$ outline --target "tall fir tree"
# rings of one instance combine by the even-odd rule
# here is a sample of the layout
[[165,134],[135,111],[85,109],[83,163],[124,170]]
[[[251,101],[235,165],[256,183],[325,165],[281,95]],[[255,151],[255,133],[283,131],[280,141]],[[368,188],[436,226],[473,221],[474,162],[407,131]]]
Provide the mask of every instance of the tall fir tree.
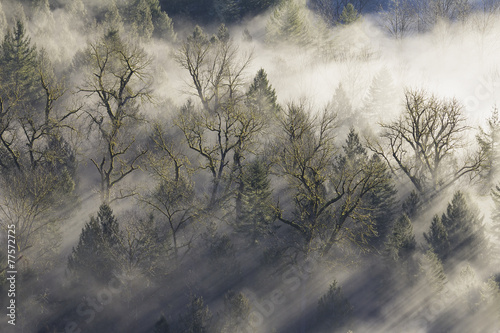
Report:
[[297,0],[282,1],[274,11],[269,20],[266,26],[266,41],[270,44],[288,43],[300,46],[305,46],[311,43],[310,28],[305,8],[305,5]]
[[465,196],[462,192],[456,191],[452,200],[449,204],[446,211],[441,218],[441,222],[436,216],[431,226],[429,233],[424,235],[427,241],[431,246],[439,257],[446,265],[446,261],[452,258],[459,260],[474,260],[478,259],[486,263],[489,256],[489,251],[483,223],[479,211],[475,206],[468,202],[469,198]]
[[339,24],[346,25],[352,24],[360,18],[360,16],[354,6],[350,3],[348,3],[343,9],[339,19]]
[[400,218],[396,220],[394,224],[392,233],[389,237],[388,241],[386,244],[386,250],[388,254],[391,259],[397,262],[405,262],[409,260],[416,251],[416,242],[412,223],[410,219],[404,213]]
[[497,162],[500,161],[500,120],[497,107],[495,106],[490,117],[487,121],[487,125],[486,129],[480,128],[480,132],[476,137],[478,142],[485,157],[485,162],[481,165],[480,175],[484,185],[486,192],[488,192],[496,181],[498,177],[498,173],[500,169]]
[[450,254],[450,244],[447,231],[445,227],[442,222],[441,218],[437,215],[435,215],[432,220],[430,228],[428,233],[424,233],[424,237],[431,249],[441,260],[445,260]]
[[38,73],[37,52],[35,47],[31,45],[31,40],[26,34],[26,32],[23,21],[18,20],[13,30],[7,33],[1,46],[0,62],[1,84],[1,95],[2,99],[11,101],[11,103],[17,105],[16,109],[20,112],[30,112],[42,102],[42,96],[43,92],[41,87],[38,83]]
[[339,287],[336,280],[329,287],[328,292],[319,299],[316,314],[316,320],[321,329],[329,332],[333,332],[346,327],[351,322],[353,308],[349,301],[345,297],[340,286]]
[[92,276],[99,281],[105,281],[110,279],[117,264],[117,248],[121,238],[118,223],[110,207],[106,204],[101,204],[96,218],[92,216],[90,220],[83,228],[76,248],[73,248],[72,252],[68,259],[68,268],[75,273],[77,279],[83,279]]
[[490,229],[490,235],[492,239],[492,249],[491,247],[492,254],[492,258],[496,263],[500,264],[500,259],[498,255],[500,252],[500,186],[496,185],[494,189],[491,192],[491,196],[493,200],[494,206],[492,213],[492,221]]
[[262,67],[257,73],[254,78],[252,83],[249,88],[246,94],[246,106],[252,110],[267,117],[276,115],[279,112],[280,108],[277,102],[277,98],[275,90],[269,82],[267,74]]
[[254,160],[247,166],[242,178],[243,184],[243,189],[241,193],[241,209],[237,217],[236,228],[240,231],[247,233],[251,236],[253,242],[257,242],[260,236],[269,233],[274,216],[274,211],[270,199],[271,194],[270,185],[268,177],[268,167],[264,161],[258,160]]
[[420,261],[420,269],[424,279],[426,286],[430,286],[434,295],[439,293],[443,291],[445,286],[447,282],[447,277],[444,271],[442,263],[438,256],[431,250],[428,250],[425,254]]

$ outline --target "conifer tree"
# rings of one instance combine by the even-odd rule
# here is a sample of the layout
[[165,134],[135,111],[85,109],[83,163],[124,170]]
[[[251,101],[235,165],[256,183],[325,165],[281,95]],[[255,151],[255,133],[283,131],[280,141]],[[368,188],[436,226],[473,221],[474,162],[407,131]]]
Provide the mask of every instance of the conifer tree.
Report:
[[159,319],[155,324],[153,329],[153,333],[170,333],[170,327],[164,315],[162,314]]
[[500,253],[500,186],[496,185],[494,189],[491,192],[491,196],[493,200],[494,204],[494,209],[492,213],[492,222],[490,230],[490,235],[492,238],[492,254],[493,254],[492,258],[497,262],[499,262],[498,254]]
[[405,200],[402,204],[402,209],[404,214],[405,214],[410,218],[417,218],[420,211],[420,208],[421,204],[420,197],[414,189],[410,194]]
[[443,268],[441,261],[438,257],[432,250],[428,250],[425,254],[421,259],[420,264],[420,269],[423,275],[426,286],[430,286],[434,294],[440,293],[444,288],[447,282],[447,278]]
[[252,110],[267,117],[276,115],[279,111],[279,106],[277,103],[277,98],[275,90],[269,82],[265,70],[261,68],[257,73],[252,82],[246,94],[246,106]]
[[450,244],[450,252],[459,258],[468,259],[474,259],[483,256],[487,256],[487,247],[482,220],[479,210],[467,202],[467,198],[462,192],[458,191],[454,195],[452,202],[448,205],[446,214],[443,214],[442,221],[447,231]]
[[189,303],[187,307],[187,311],[183,317],[182,315],[181,321],[183,325],[183,329],[182,332],[187,333],[206,333],[210,331],[211,323],[212,319],[212,315],[208,307],[204,303],[203,297],[194,295],[191,295]]
[[446,259],[450,253],[450,244],[447,231],[445,227],[442,222],[441,218],[437,215],[435,215],[432,220],[430,228],[428,233],[424,233],[424,237],[429,245],[432,251],[442,260]]
[[481,167],[480,174],[486,188],[489,189],[496,180],[498,176],[499,168],[497,164],[500,159],[500,120],[497,107],[495,106],[490,117],[487,121],[487,129],[480,128],[480,132],[476,137],[479,144],[485,157],[484,163]]
[[353,308],[349,302],[344,296],[341,287],[337,285],[337,281],[334,281],[329,287],[328,292],[319,299],[316,314],[316,320],[322,328],[330,332],[336,331],[341,328],[345,328],[351,320]]
[[405,262],[409,260],[415,251],[416,249],[416,242],[412,223],[410,219],[404,213],[394,224],[392,233],[389,237],[389,239],[386,245],[386,249],[391,259],[395,261]]
[[153,23],[154,27],[153,36],[158,38],[162,38],[171,41],[175,41],[176,35],[174,29],[172,20],[161,8],[159,0],[147,0],[149,5]]
[[271,193],[268,176],[268,166],[263,161],[255,160],[247,166],[242,178],[243,184],[243,188],[241,194],[241,209],[237,217],[236,228],[240,231],[248,233],[251,235],[253,241],[256,242],[259,236],[270,232],[270,224],[272,223],[274,215],[272,204],[270,198]]
[[442,216],[440,221],[438,217],[434,217],[429,233],[424,235],[428,243],[434,250],[441,260],[445,262],[451,258],[462,260],[471,260],[480,259],[484,261],[488,260],[489,255],[487,241],[485,237],[484,228],[478,209],[467,202],[467,198],[462,192],[457,191],[448,207],[446,212]]
[[110,207],[106,204],[101,204],[96,218],[92,217],[82,230],[78,244],[73,250],[68,259],[68,268],[73,272],[77,274],[77,279],[86,277],[85,274],[89,274],[99,280],[106,280],[112,277],[113,270],[117,265],[117,248],[121,238],[118,223]]
[[31,39],[27,36],[23,22],[19,20],[16,24],[15,28],[7,33],[1,46],[1,56],[0,60],[1,82],[2,90],[1,95],[2,99],[11,101],[19,112],[27,112],[32,109],[42,102],[42,90],[37,81],[37,52],[34,46],[31,45]]
[[339,19],[339,23],[343,25],[348,25],[353,23],[358,20],[360,16],[359,15],[357,11],[351,3],[348,3],[344,8],[341,14]]
[[131,16],[132,28],[137,32],[138,36],[142,38],[147,39],[151,38],[153,33],[154,27],[150,5],[148,4],[147,0],[137,0],[134,4],[131,9]]
[[305,10],[304,5],[295,0],[288,1],[284,1],[275,9],[266,26],[266,41],[271,44],[284,43],[282,42],[303,46],[307,45],[311,42],[310,37],[310,29]]

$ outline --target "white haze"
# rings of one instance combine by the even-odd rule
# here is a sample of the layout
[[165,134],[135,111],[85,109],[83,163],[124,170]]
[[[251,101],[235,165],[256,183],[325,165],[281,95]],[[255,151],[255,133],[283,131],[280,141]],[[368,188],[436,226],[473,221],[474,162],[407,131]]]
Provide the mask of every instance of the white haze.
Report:
[[[355,110],[362,110],[372,79],[384,69],[390,73],[395,88],[394,105],[402,105],[403,88],[422,88],[441,97],[455,97],[465,105],[464,111],[471,127],[483,126],[493,107],[500,98],[500,72],[498,59],[500,54],[500,17],[494,17],[484,32],[478,28],[479,16],[466,23],[438,24],[432,31],[398,40],[391,38],[371,16],[364,16],[361,22],[346,28],[331,28],[330,33],[332,40],[340,45],[349,43],[354,53],[360,50],[369,51],[370,56],[362,59],[329,60],[319,59],[315,48],[287,46],[276,47],[265,43],[265,27],[269,12],[237,26],[229,27],[233,40],[240,45],[241,52],[252,52],[253,59],[246,73],[249,83],[259,68],[265,69],[281,104],[306,98],[318,112],[331,101],[337,87],[341,82]],[[191,96],[187,94],[189,78],[186,72],[172,59],[178,45],[158,40],[152,40],[144,43],[143,47],[153,59],[152,70],[154,81],[155,104],[147,106],[143,110],[151,120],[161,113],[172,113]],[[83,34],[75,15],[62,9],[58,9],[49,16],[40,16],[36,22],[30,22],[28,29],[36,46],[45,48],[56,66],[68,65],[76,52],[84,47],[93,37]],[[99,180],[95,171],[82,151],[82,189],[86,192],[81,194],[82,205],[64,231],[64,243],[62,248],[68,251],[76,244],[80,231],[90,214],[95,214],[97,207],[97,194],[91,192],[98,185],[88,180]],[[277,310],[273,317],[275,326],[284,326],[297,309],[304,306],[314,308],[319,297],[326,292],[329,283],[337,277],[341,285],[347,285],[354,274],[352,269],[342,275],[326,268],[324,272],[304,281],[301,288],[307,288],[308,295],[295,296],[291,313],[287,309]],[[402,306],[400,296],[395,295],[394,302],[384,310],[393,321],[382,324],[366,322],[356,328],[354,332],[384,332],[399,331],[389,325],[404,319],[406,304]],[[418,242],[422,241],[422,232],[427,230],[432,214],[443,212],[451,197],[449,192],[442,202],[415,229]],[[389,110],[385,113],[377,115],[371,124],[375,133],[378,129],[376,123],[393,120],[398,116],[397,112]],[[488,225],[491,206],[490,197],[480,197],[476,199]],[[419,286],[405,294],[417,308],[421,305]],[[425,328],[419,323],[409,323],[406,332],[425,332]],[[242,32],[244,28],[248,29],[253,38],[251,42],[242,42]],[[3,4],[3,9],[9,19],[16,6]],[[116,208],[117,215],[122,210],[126,211],[131,205],[129,201]],[[130,182],[146,179],[146,174],[130,177]],[[260,328],[262,332],[269,332],[274,327],[269,320],[266,328]],[[476,272],[483,277],[491,273],[490,268],[484,268],[484,272]],[[176,31],[180,37],[190,32]]]

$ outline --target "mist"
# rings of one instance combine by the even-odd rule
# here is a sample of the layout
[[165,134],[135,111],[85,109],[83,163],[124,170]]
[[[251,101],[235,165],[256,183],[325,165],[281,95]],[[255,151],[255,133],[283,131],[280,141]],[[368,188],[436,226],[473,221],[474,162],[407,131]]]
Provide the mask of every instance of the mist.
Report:
[[[495,105],[499,99],[500,12],[496,3],[455,2],[444,11],[439,1],[337,2],[291,0],[273,1],[187,1],[184,7],[177,1],[140,0],[74,1],[1,1],[0,10],[0,105],[0,226],[1,302],[4,313],[0,328],[4,332],[500,332],[500,273],[499,269],[500,229],[499,145],[500,121]],[[407,26],[395,26],[394,17],[407,19]]]

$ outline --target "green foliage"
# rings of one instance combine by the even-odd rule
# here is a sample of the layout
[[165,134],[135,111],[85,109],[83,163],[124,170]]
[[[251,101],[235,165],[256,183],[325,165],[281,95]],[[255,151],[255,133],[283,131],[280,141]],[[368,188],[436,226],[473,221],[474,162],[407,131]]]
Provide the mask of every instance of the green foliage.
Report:
[[224,310],[222,318],[222,323],[220,328],[220,332],[227,333],[238,332],[248,327],[249,323],[249,318],[251,310],[250,300],[242,293],[236,293],[230,289],[224,296]]
[[316,312],[316,319],[319,324],[320,322],[321,327],[332,332],[342,328],[346,328],[349,324],[351,320],[353,308],[349,302],[344,296],[341,287],[337,285],[337,281],[334,281],[330,286],[328,292],[320,298]]
[[443,214],[441,220],[435,215],[429,233],[424,235],[427,241],[441,260],[445,261],[451,258],[462,260],[472,260],[476,259],[487,260],[488,254],[487,241],[485,237],[484,228],[480,214],[477,208],[468,203],[467,198],[462,192],[458,191],[454,194],[452,202],[448,205],[446,213]]
[[348,3],[343,9],[339,19],[339,23],[343,25],[348,25],[353,23],[358,20],[360,16],[357,11],[351,3]]
[[266,26],[266,41],[271,44],[288,43],[300,46],[308,45],[311,41],[310,34],[310,29],[308,20],[304,6],[296,0],[283,1],[276,9],[275,9]]
[[101,281],[109,280],[112,276],[113,270],[117,265],[116,250],[121,237],[118,224],[110,207],[105,204],[101,204],[96,218],[92,216],[90,220],[83,228],[76,248],[73,248],[72,253],[68,259],[68,268],[75,273],[77,279],[85,279],[88,274]]
[[264,115],[266,117],[274,116],[278,113],[280,108],[277,102],[277,98],[275,90],[269,82],[265,70],[261,68],[257,73],[252,82],[246,94],[246,100],[245,105],[249,108],[254,112]]
[[[490,230],[490,234],[492,237],[492,253],[496,254],[500,252],[500,186],[496,185],[494,189],[492,189],[491,194],[494,204],[494,209],[492,213],[492,222]],[[494,259],[498,261],[498,258],[494,255]]]
[[430,229],[428,233],[424,233],[424,237],[434,253],[436,253],[441,259],[445,259],[449,253],[450,249],[450,244],[447,231],[445,227],[442,222],[441,218],[437,215],[435,215],[431,223]]
[[42,100],[42,91],[38,81],[38,73],[37,52],[34,46],[31,45],[31,40],[26,34],[23,21],[17,21],[14,29],[6,34],[2,43],[0,56],[1,90],[1,97],[16,105],[16,109],[22,112],[37,107]]
[[417,218],[419,214],[420,210],[421,202],[419,194],[414,190],[413,190],[410,194],[405,200],[402,204],[402,209],[404,214],[405,214],[410,218]]
[[208,307],[204,305],[203,297],[194,295],[191,295],[189,303],[185,315],[181,317],[181,321],[183,328],[181,331],[183,333],[205,333],[210,332],[211,323],[212,319],[212,315]]
[[480,176],[486,188],[489,189],[496,180],[498,176],[499,168],[497,164],[500,158],[500,120],[497,107],[494,107],[492,114],[487,120],[487,129],[480,128],[480,132],[476,137],[477,141],[480,146],[485,158],[480,170]]
[[274,210],[270,199],[271,193],[268,177],[269,170],[265,162],[260,160],[254,160],[246,167],[242,177],[243,187],[241,193],[241,208],[237,218],[236,226],[237,230],[247,233],[251,236],[254,242],[257,242],[259,235],[270,233],[270,225],[274,218]]
[[438,257],[432,250],[428,250],[422,258],[420,262],[420,269],[423,274],[425,285],[431,287],[433,294],[437,294],[444,290],[445,285],[447,282],[447,278],[442,265],[441,261]]
[[386,247],[388,254],[392,260],[404,262],[410,259],[414,253],[416,249],[416,242],[412,223],[408,216],[403,214],[394,224],[392,233],[389,237]]

